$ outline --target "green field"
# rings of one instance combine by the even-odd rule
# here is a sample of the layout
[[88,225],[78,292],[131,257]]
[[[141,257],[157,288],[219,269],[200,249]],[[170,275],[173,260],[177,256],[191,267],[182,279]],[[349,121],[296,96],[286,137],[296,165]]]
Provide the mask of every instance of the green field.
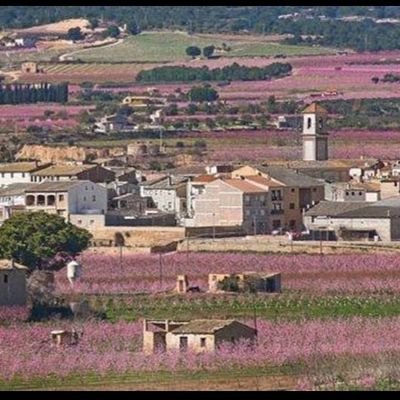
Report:
[[78,58],[85,62],[169,62],[189,59],[186,55],[185,51],[188,46],[197,46],[201,48],[212,45],[221,47],[224,42],[232,49],[226,56],[235,57],[272,56],[280,54],[284,54],[288,56],[325,54],[334,53],[335,50],[324,48],[300,46],[292,46],[282,45],[278,43],[264,42],[261,37],[258,41],[246,41],[246,38],[238,36],[238,40],[226,40],[222,37],[217,35],[213,38],[206,38],[195,35],[191,36],[185,33],[173,32],[154,32],[150,33],[144,33],[138,36],[128,38],[121,44],[106,48],[89,49],[74,53],[74,57]]

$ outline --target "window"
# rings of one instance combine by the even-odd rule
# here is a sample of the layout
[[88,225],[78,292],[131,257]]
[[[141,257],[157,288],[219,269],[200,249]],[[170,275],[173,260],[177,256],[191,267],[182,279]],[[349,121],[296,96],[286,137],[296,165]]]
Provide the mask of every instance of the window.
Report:
[[5,173],[2,173],[1,176],[3,178],[5,178]]
[[319,120],[319,128],[322,129],[323,129],[324,123],[323,119],[321,117]]
[[346,192],[346,196],[349,196],[349,192],[347,190]]
[[294,189],[296,188],[292,188],[291,191],[293,193],[295,193],[296,190]]
[[6,285],[8,282],[8,275],[4,275],[3,281]]
[[92,201],[95,202],[96,202],[96,197],[94,194],[92,197]]
[[261,216],[265,216],[265,210],[260,210],[260,214]]
[[179,340],[179,345],[180,351],[185,352],[188,350],[188,337],[180,337]]
[[14,173],[11,173],[10,176],[12,178],[14,178]]
[[362,192],[359,192],[359,196],[362,196]]
[[96,222],[94,220],[90,220],[90,225],[92,225]]
[[313,188],[313,191],[314,193],[318,191],[317,190],[316,188]]
[[65,198],[64,195],[59,195],[59,202],[63,202]]
[[201,338],[200,341],[200,346],[201,348],[205,348],[206,346],[206,338]]
[[307,129],[311,129],[312,125],[312,120],[313,119],[309,118],[307,120]]
[[292,229],[296,227],[296,221],[294,220],[290,220],[290,224],[289,222],[290,228],[292,228]]
[[246,195],[245,197],[245,201],[246,203],[250,203],[250,196]]
[[251,211],[250,210],[246,210],[245,213],[246,216],[250,216],[251,215]]
[[354,196],[355,196],[355,192],[352,192],[351,195]]
[[78,220],[78,224],[81,225],[82,225],[82,220]]
[[22,178],[25,178],[25,173],[22,173]]
[[290,209],[293,210],[295,209],[295,204],[294,203],[290,203]]
[[84,203],[85,202],[87,201],[87,197],[85,195],[83,198]]
[[89,190],[87,185],[85,188],[86,192],[87,191]]

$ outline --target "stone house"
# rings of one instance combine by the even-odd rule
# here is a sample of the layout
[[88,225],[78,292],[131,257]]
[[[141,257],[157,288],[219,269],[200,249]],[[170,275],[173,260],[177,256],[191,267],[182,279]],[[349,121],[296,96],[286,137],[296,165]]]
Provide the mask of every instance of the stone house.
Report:
[[176,214],[175,215],[179,218],[184,216],[187,206],[187,202],[186,198],[187,194],[187,178],[180,178],[172,176],[165,176],[149,182],[144,182],[140,184],[140,194],[142,198],[151,198],[158,209],[164,212]]
[[37,74],[41,71],[40,70],[37,63],[35,62],[26,62],[21,65],[21,72],[24,74]]
[[244,290],[246,283],[250,284],[257,292],[272,293],[281,293],[281,273],[265,273],[247,272],[243,272],[245,273],[231,275],[227,274],[209,274],[208,283],[209,288],[209,292],[214,293],[221,291],[218,285],[228,278],[233,278],[237,279],[238,283],[239,291]]
[[145,353],[152,353],[157,350],[168,351],[179,351],[184,352],[189,351],[197,353],[208,352],[215,352],[218,347],[224,343],[236,343],[242,340],[248,340],[254,343],[257,337],[257,330],[235,320],[194,320],[187,322],[167,321],[151,321],[145,320],[143,326],[143,349]]
[[22,306],[26,305],[27,301],[26,274],[28,268],[9,260],[0,260],[0,306]]
[[84,180],[96,183],[109,183],[115,181],[115,173],[98,165],[87,164],[77,165],[69,165],[57,165],[42,169],[31,174],[32,178],[32,182],[39,183],[46,181],[57,181]]

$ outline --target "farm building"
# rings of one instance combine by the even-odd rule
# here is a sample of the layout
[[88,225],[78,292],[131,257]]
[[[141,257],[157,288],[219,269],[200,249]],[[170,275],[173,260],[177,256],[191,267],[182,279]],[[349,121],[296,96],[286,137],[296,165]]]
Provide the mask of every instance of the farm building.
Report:
[[26,277],[26,272],[28,268],[9,260],[0,260],[0,306],[22,306],[26,305],[27,300]]
[[37,74],[41,72],[41,71],[37,63],[33,62],[26,62],[21,65],[21,70],[23,74]]
[[225,280],[231,280],[236,280],[237,284],[231,291],[242,291],[246,290],[246,286],[258,292],[271,293],[281,293],[281,273],[267,273],[245,272],[244,273],[232,275],[226,274],[210,274],[208,279],[209,291],[210,292],[214,293],[225,290],[221,288]]
[[192,351],[197,353],[208,352],[214,352],[218,346],[225,342],[234,343],[243,340],[255,341],[257,336],[257,330],[235,320],[195,320],[188,322],[181,322],[165,320],[163,321],[152,321],[144,320],[143,343],[143,350],[147,353],[152,353],[157,350],[170,351]]

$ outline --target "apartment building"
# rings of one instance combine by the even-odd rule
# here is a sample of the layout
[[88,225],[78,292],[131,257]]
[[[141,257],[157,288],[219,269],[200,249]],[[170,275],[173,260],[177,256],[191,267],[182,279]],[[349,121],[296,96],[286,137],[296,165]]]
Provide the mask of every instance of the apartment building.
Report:
[[266,233],[268,228],[269,208],[266,189],[241,179],[218,179],[205,186],[205,191],[194,200],[194,208],[195,212],[192,224],[196,227],[230,227],[241,227],[250,234],[257,233],[257,234]]
[[282,201],[283,228],[298,231],[304,229],[303,220],[303,212],[324,199],[325,195],[325,181],[313,178],[290,169],[276,166],[251,166],[247,165],[235,170],[232,174],[232,178],[236,179],[241,178],[247,178],[257,176],[263,177],[268,180],[276,182],[283,186],[279,189],[282,193]]

